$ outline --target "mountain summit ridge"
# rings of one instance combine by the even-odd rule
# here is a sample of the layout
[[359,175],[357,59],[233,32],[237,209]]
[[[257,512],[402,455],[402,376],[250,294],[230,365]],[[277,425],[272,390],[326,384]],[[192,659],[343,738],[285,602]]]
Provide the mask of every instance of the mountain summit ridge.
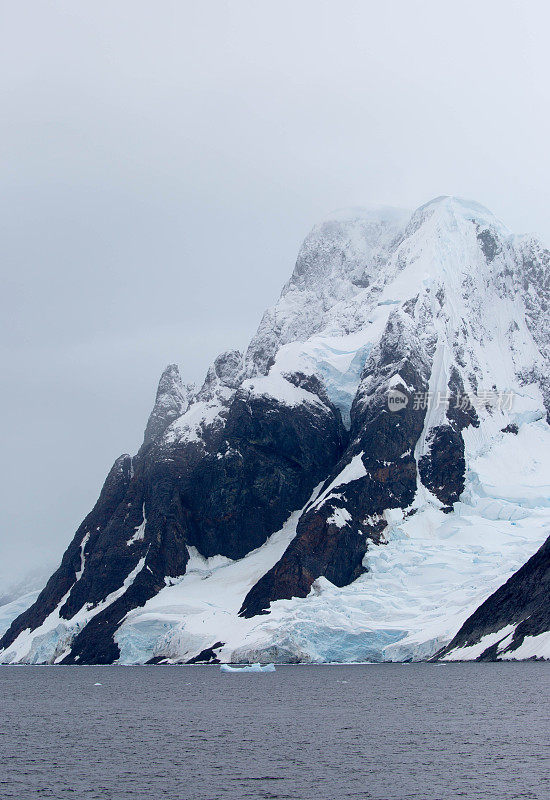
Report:
[[[429,657],[448,643],[469,615],[539,548],[549,534],[550,354],[550,254],[532,237],[516,237],[482,205],[440,196],[411,213],[385,208],[337,212],[314,227],[302,245],[292,274],[276,304],[266,311],[246,352],[229,351],[216,358],[200,390],[183,386],[176,366],[165,369],[140,452],[116,461],[96,506],[80,526],[59,567],[34,605],[15,620],[0,642],[1,658],[11,663],[131,663],[196,660],[204,651],[221,660],[346,661]],[[389,397],[400,398],[399,410],[392,409]]]

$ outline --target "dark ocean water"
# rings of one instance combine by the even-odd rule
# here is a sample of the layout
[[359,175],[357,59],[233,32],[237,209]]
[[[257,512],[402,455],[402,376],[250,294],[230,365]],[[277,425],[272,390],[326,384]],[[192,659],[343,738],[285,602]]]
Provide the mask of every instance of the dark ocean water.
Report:
[[47,798],[83,800],[242,800],[246,799],[333,800],[356,798],[396,800],[550,798],[549,708],[550,662],[521,664],[383,665],[279,667],[274,674],[223,675],[215,667],[0,667],[1,712],[0,719],[0,798]]

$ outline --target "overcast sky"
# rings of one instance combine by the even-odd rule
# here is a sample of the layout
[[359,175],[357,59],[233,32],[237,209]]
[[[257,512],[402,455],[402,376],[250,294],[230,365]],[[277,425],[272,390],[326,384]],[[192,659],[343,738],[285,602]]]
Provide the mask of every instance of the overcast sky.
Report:
[[273,302],[292,269],[301,240],[316,221],[335,208],[377,203],[413,208],[442,193],[466,196],[487,205],[516,232],[535,231],[550,242],[549,8],[547,2],[381,2],[261,1],[71,0],[63,2],[0,1],[1,193],[2,423],[0,581],[59,558],[81,520],[94,503],[109,466],[120,453],[137,451],[163,366],[179,362],[185,380],[200,381],[218,351],[246,345],[265,307]]

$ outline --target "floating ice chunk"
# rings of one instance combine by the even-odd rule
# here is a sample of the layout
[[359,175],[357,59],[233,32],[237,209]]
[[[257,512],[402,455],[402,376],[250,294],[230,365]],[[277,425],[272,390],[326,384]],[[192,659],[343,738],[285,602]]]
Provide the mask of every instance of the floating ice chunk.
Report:
[[220,667],[220,671],[224,673],[258,673],[275,672],[275,667],[273,663],[262,665],[259,663],[254,663],[254,664],[235,667],[223,663]]

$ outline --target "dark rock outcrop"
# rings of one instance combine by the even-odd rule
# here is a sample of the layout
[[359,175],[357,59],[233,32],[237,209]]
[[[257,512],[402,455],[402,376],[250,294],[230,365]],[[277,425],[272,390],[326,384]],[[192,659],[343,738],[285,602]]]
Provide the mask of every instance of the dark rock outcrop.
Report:
[[[414,405],[413,396],[426,390],[429,367],[419,343],[410,334],[409,325],[397,311],[391,316],[380,344],[373,352],[365,365],[359,389],[351,410],[350,444],[321,489],[316,500],[304,511],[297,527],[297,534],[279,561],[248,593],[241,607],[241,615],[248,617],[267,612],[272,601],[307,596],[315,579],[323,576],[338,586],[347,585],[364,571],[363,560],[370,542],[378,543],[387,524],[383,515],[386,509],[407,508],[413,501],[417,486],[417,471],[413,451],[423,428],[426,410]],[[407,401],[398,411],[389,411],[388,398],[390,388],[401,392]]]
[[448,394],[445,398],[447,423],[430,429],[427,444],[428,452],[419,459],[418,469],[422,483],[443,503],[445,511],[450,512],[464,490],[466,466],[464,442],[462,432],[469,425],[479,427],[479,421],[476,411],[465,394],[463,382],[457,369],[453,366],[448,384]]
[[203,650],[195,656],[187,661],[187,664],[218,664],[220,661],[217,655],[216,651],[223,647],[223,642],[217,642],[210,647]]
[[[440,658],[456,648],[468,647],[477,644],[486,634],[495,633],[510,625],[516,625],[512,639],[500,650],[512,658],[526,636],[536,636],[550,631],[550,536],[536,553],[474,612],[466,621],[448,646],[433,658]],[[500,641],[489,647],[477,657],[478,661],[498,660]]]
[[181,464],[182,472],[178,489],[186,520],[187,542],[195,547],[205,556],[220,554],[234,559],[242,557],[265,542],[269,535],[280,528],[290,513],[306,503],[313,489],[324,477],[342,451],[346,436],[337,410],[329,405],[288,407],[269,397],[261,397],[239,389],[229,409],[223,430],[211,452],[187,465]]

